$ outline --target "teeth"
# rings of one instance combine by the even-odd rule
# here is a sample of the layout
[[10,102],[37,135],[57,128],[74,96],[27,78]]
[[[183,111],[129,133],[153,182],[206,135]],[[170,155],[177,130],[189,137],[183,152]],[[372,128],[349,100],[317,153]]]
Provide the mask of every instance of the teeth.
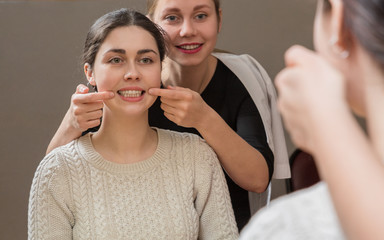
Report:
[[201,45],[197,44],[195,45],[184,45],[179,47],[186,50],[192,50],[196,49]]
[[142,91],[134,90],[127,90],[123,91],[118,91],[119,94],[125,97],[140,97],[142,95]]

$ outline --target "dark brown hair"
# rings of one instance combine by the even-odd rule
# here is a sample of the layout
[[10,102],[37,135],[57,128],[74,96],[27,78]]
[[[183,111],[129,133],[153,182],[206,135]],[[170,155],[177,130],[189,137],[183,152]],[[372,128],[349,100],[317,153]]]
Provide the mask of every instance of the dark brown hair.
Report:
[[115,29],[119,27],[130,26],[135,26],[140,27],[147,31],[152,35],[156,42],[158,48],[161,62],[164,58],[166,53],[166,46],[164,38],[164,31],[144,15],[136,11],[131,9],[127,9],[123,8],[106,14],[95,21],[95,22],[91,27],[87,35],[84,47],[82,59],[83,64],[88,63],[93,67],[96,56],[102,44],[110,32]]
[[[384,0],[343,0],[344,6],[344,29],[350,32],[379,65],[384,69]],[[324,11],[328,11],[332,8],[329,0],[323,0],[324,4]]]

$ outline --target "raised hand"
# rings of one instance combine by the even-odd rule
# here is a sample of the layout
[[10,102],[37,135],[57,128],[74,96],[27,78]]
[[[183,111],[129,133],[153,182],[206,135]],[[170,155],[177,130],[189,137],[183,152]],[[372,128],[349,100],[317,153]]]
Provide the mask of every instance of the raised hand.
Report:
[[332,119],[335,112],[339,110],[348,108],[346,102],[344,80],[343,76],[320,56],[316,53],[300,46],[293,46],[285,53],[286,68],[281,71],[276,77],[275,82],[279,94],[278,105],[283,117],[285,124],[291,135],[292,139],[297,146],[308,151],[313,150],[312,141],[315,133],[319,126],[329,123]]
[[82,132],[90,128],[98,126],[100,123],[100,119],[102,115],[103,101],[110,99],[114,97],[114,92],[101,92],[89,93],[89,89],[85,85],[81,84],[77,86],[76,92],[72,95],[71,100],[71,104],[64,118],[55,134],[50,143],[47,149],[46,153],[48,153],[57,147],[64,145],[77,138],[81,136]]
[[161,107],[163,110],[166,117],[178,125],[185,127],[193,127],[198,130],[204,123],[204,119],[205,113],[211,109],[204,101],[198,93],[187,88],[169,86],[167,89],[163,89],[155,88],[149,89],[149,94],[156,96],[160,96],[161,103]]
[[89,89],[83,84],[79,84],[77,87],[76,92],[72,95],[70,108],[68,109],[69,115],[69,123],[73,128],[79,130],[77,131],[81,133],[86,130],[90,128],[98,126],[100,123],[100,119],[102,116],[103,101],[113,98],[114,94],[111,92],[97,92],[89,93]]

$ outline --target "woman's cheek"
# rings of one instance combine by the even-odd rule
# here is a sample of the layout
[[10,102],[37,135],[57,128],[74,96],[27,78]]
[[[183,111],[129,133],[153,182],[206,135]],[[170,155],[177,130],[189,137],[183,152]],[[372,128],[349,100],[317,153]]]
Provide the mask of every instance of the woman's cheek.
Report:
[[108,89],[108,82],[107,84],[106,80],[102,80],[104,81],[96,81],[98,91],[100,92],[105,91]]
[[177,35],[177,31],[176,27],[172,27],[167,25],[163,25],[165,24],[159,26],[166,32],[167,36],[165,39],[167,41],[171,42],[171,43],[173,42],[176,35]]

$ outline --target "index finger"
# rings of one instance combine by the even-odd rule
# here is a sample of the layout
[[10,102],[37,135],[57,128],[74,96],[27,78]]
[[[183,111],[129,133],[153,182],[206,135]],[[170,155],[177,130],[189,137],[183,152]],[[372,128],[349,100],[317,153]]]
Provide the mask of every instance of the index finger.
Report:
[[89,88],[83,84],[79,84],[76,89],[76,92],[74,93],[80,94],[80,93],[84,94],[89,92]]
[[171,99],[179,99],[183,96],[183,92],[181,90],[171,89],[164,89],[156,88],[152,88],[148,90],[149,95],[158,96]]
[[75,98],[80,102],[87,103],[91,103],[106,100],[110,99],[114,97],[114,93],[109,91],[106,91],[102,92],[97,92],[81,94],[76,94],[76,96]]
[[302,46],[297,45],[293,45],[295,46],[290,47],[285,53],[284,57],[286,66],[289,67],[294,67],[298,65],[301,65],[312,64],[315,59],[317,55],[316,53]]

